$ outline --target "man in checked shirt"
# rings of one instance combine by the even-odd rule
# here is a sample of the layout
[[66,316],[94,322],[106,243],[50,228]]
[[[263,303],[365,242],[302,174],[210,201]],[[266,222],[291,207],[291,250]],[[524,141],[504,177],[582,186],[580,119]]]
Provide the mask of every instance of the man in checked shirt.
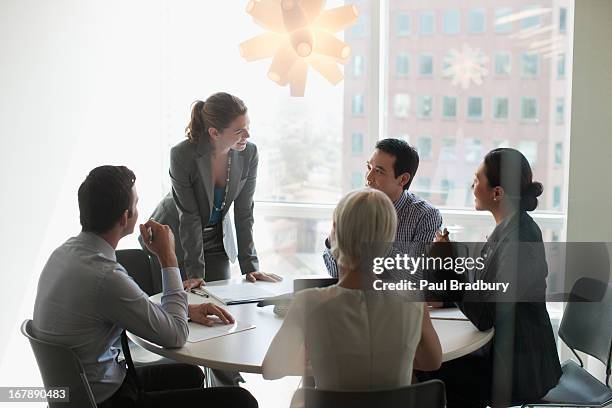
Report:
[[[402,252],[406,252],[412,256],[420,256],[425,246],[420,244],[431,243],[442,224],[442,218],[439,210],[423,199],[408,191],[417,171],[419,163],[419,158],[417,150],[401,139],[387,138],[377,142],[374,152],[366,164],[367,170],[365,179],[367,186],[382,191],[391,199],[397,212],[398,221],[395,242]],[[338,268],[336,262],[331,253],[331,244],[328,237],[325,242],[326,247],[323,256],[327,270],[332,277],[338,277]],[[411,278],[418,279],[418,275]]]

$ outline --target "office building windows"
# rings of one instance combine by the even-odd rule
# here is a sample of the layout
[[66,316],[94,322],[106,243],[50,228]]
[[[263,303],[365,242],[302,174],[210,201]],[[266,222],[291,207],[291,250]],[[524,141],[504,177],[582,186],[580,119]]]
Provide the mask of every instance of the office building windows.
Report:
[[395,117],[400,118],[407,118],[409,114],[410,106],[410,95],[405,93],[399,93],[394,96],[394,113]]
[[509,115],[509,103],[508,98],[504,97],[497,97],[493,99],[493,118],[500,120],[504,119],[508,119]]
[[538,113],[537,98],[531,97],[521,97],[521,119],[530,121],[534,121],[538,120]]
[[431,179],[428,177],[424,177],[423,175],[419,175],[415,180],[416,185],[414,189],[417,195],[425,199],[429,199],[430,195],[431,187]]
[[556,98],[555,105],[555,120],[557,124],[561,124],[564,123],[564,98]]
[[448,204],[448,200],[450,193],[454,188],[454,182],[450,180],[446,179],[442,179],[440,182],[441,198],[444,204]]
[[363,154],[364,148],[364,137],[363,133],[359,132],[353,132],[351,136],[351,151],[353,155],[358,156]]
[[364,113],[364,99],[362,94],[354,94],[352,98],[352,105],[351,103],[352,111],[352,115],[355,116],[362,116]]
[[432,155],[432,141],[431,137],[427,136],[422,136],[418,138],[416,148],[420,159],[431,159]]
[[493,148],[498,148],[511,147],[509,141],[507,140],[493,140],[492,144]]
[[439,159],[442,161],[453,160],[457,160],[456,149],[456,139],[451,137],[446,137],[442,139],[442,143],[440,151]]
[[399,37],[409,36],[410,32],[410,14],[402,12],[397,15],[396,22],[396,35]]
[[405,77],[409,75],[409,65],[410,67],[409,55],[405,53],[399,53],[396,57],[396,76],[399,77]]
[[452,119],[456,118],[457,110],[457,98],[455,97],[446,96],[444,97],[443,98],[443,117],[448,119]]
[[420,75],[426,76],[430,76],[433,75],[433,56],[429,54],[421,54],[419,60],[419,71]]
[[512,13],[512,8],[502,7],[504,8],[499,8],[495,10],[495,18],[494,29],[496,33],[507,33],[512,31],[512,22],[507,21],[509,17]]
[[468,104],[467,109],[468,107],[467,115],[469,119],[482,119],[483,114],[482,97],[468,97]]
[[484,155],[482,143],[479,139],[469,138],[465,140],[465,160],[469,163],[479,163],[483,159]]
[[563,159],[563,145],[561,142],[557,142],[556,144],[555,142],[554,157],[554,161],[555,165],[562,165]]
[[367,22],[370,17],[365,13],[359,13],[358,17],[356,22],[350,29],[351,36],[359,38],[365,37],[368,32],[367,26]]
[[559,55],[558,53],[557,64],[557,78],[564,78],[565,76],[565,70],[566,62],[565,53],[560,53]]
[[510,53],[505,52],[501,52],[494,55],[494,69],[495,75],[500,76],[506,76],[510,74],[511,70],[511,57]]
[[563,7],[559,9],[559,32],[561,33],[565,33],[567,29],[567,9]]
[[534,77],[538,76],[539,72],[539,53],[522,53],[522,75],[525,77]]
[[432,116],[433,103],[432,98],[431,96],[421,96],[419,100],[419,105],[418,114],[419,118],[431,118]]
[[561,210],[561,186],[555,186],[553,190],[553,200],[552,207],[557,210]]
[[351,189],[357,189],[365,186],[365,178],[361,171],[353,171],[351,175]]
[[360,55],[355,55],[353,58],[353,76],[356,77],[360,77],[364,74],[365,66],[364,68],[365,62],[364,57]]
[[443,33],[451,35],[460,33],[460,10],[445,10],[443,16]]
[[419,33],[422,35],[433,35],[435,31],[435,27],[434,12],[430,11],[424,11],[419,14]]
[[537,163],[537,152],[538,154],[537,145],[537,141],[533,140],[521,140],[518,145],[518,149],[526,158],[530,164],[530,165],[535,166]]
[[521,19],[521,28],[525,29],[528,28],[534,28],[540,26],[540,18],[543,13],[542,9],[537,6],[529,6],[525,8],[524,7],[523,11],[527,16]]
[[485,9],[473,9],[469,11],[468,20],[468,29],[469,33],[474,34],[479,34],[485,32]]

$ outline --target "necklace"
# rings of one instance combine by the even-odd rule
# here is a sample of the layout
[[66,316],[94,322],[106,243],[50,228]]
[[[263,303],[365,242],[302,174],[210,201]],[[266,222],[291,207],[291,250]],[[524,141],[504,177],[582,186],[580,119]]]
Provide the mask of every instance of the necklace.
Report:
[[213,198],[213,209],[219,212],[222,212],[224,208],[225,208],[227,195],[229,186],[230,174],[232,158],[232,153],[231,149],[228,153],[228,158],[227,175],[224,193],[224,197],[221,205],[220,208],[216,207]]

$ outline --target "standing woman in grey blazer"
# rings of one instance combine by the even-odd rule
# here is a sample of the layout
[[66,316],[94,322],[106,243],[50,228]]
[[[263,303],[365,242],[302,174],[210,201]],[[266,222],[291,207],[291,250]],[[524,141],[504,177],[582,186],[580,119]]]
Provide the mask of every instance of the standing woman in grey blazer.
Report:
[[[184,284],[186,290],[200,286],[203,282],[230,278],[229,261],[237,257],[241,271],[249,281],[261,280],[274,281],[282,280],[279,276],[259,271],[258,259],[253,240],[253,199],[256,183],[258,155],[256,146],[249,141],[249,120],[244,102],[235,96],[222,92],[211,95],[206,101],[197,101],[192,105],[191,119],[186,129],[187,139],[179,143],[171,149],[170,172],[172,191],[158,206],[152,216],[156,221],[170,226],[176,237],[177,256],[186,276]],[[233,203],[234,209],[235,230],[237,241],[237,252],[234,242],[234,233],[228,210]]]

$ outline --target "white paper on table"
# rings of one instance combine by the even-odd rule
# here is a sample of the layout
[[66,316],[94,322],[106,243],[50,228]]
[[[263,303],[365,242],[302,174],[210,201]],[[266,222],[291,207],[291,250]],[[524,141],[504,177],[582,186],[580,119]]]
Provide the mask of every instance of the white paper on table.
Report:
[[210,327],[193,322],[189,322],[189,335],[187,341],[191,343],[201,342],[206,340],[223,336],[255,328],[256,326],[252,324],[244,322],[236,322],[226,325],[219,322]]
[[448,320],[469,320],[461,311],[460,309],[456,308],[434,308],[429,310],[431,319]]
[[229,302],[240,301],[259,300],[277,295],[277,294],[258,285],[253,283],[241,283],[239,284],[234,284],[219,286],[212,285],[201,287],[201,290],[205,291],[211,296],[226,304]]

